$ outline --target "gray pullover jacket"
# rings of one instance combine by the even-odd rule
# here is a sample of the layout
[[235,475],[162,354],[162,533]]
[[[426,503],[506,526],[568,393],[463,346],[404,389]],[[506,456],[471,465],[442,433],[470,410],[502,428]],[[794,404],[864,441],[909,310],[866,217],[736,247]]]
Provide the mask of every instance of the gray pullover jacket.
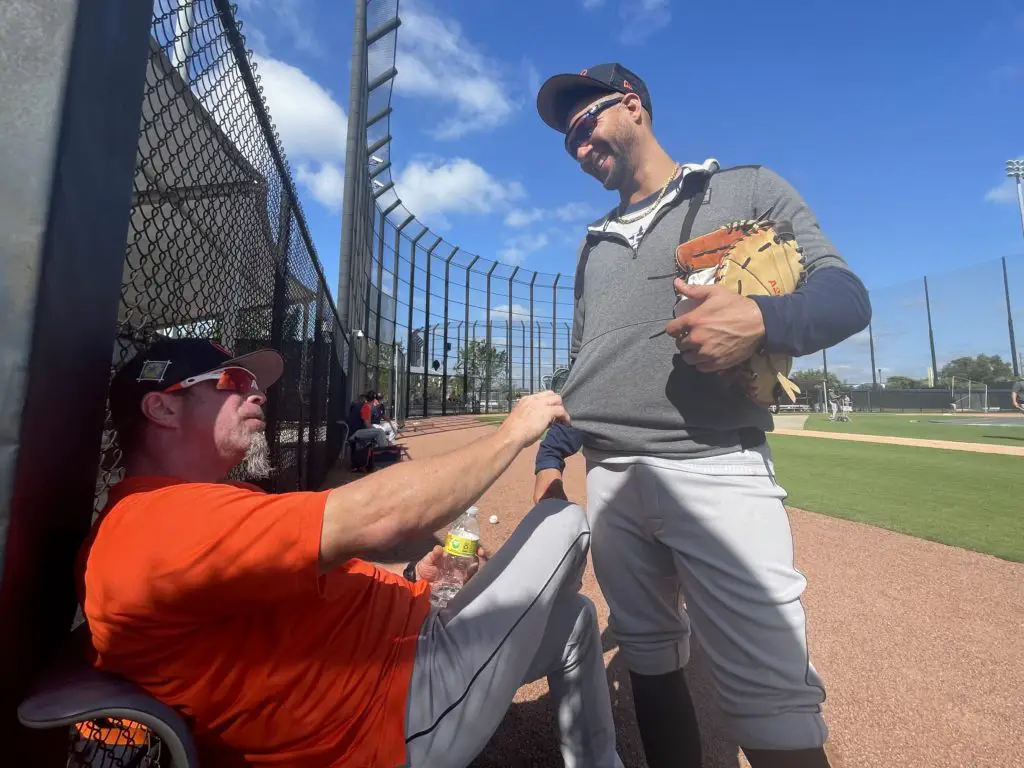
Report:
[[[675,297],[671,278],[663,278],[675,269],[674,252],[691,199],[695,174],[711,173],[689,237],[697,237],[735,220],[756,218],[768,211],[771,219],[790,221],[805,258],[809,285],[824,267],[838,267],[864,297],[856,316],[824,327],[821,349],[866,327],[870,314],[866,292],[821,230],[811,210],[788,183],[769,169],[758,166],[737,167],[716,172],[710,171],[697,168],[687,174],[682,193],[657,213],[634,251],[622,236],[603,231],[610,214],[588,226],[589,258],[577,264],[570,372],[562,393],[574,429],[552,428],[538,455],[537,469],[562,465],[561,458],[582,447],[590,459],[599,460],[613,456],[652,456],[675,458],[720,454],[759,444],[773,427],[770,411],[724,389],[716,374],[704,374],[682,361],[672,337],[659,333],[671,317]],[[759,299],[765,319],[780,327],[806,323],[806,315],[775,317]],[[792,349],[786,342],[773,344],[770,332],[765,345],[805,355],[809,350]]]

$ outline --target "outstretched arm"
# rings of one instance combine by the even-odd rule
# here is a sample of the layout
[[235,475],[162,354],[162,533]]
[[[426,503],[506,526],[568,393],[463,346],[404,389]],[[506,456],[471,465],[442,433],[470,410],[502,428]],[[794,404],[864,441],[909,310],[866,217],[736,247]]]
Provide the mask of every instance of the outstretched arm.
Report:
[[320,550],[320,571],[326,572],[360,553],[386,548],[415,533],[435,530],[448,523],[475,501],[505,470],[523,448],[536,441],[553,422],[567,422],[568,418],[559,396],[552,392],[542,392],[522,399],[497,431],[451,453],[394,465],[385,473],[375,473],[331,491],[324,508]]

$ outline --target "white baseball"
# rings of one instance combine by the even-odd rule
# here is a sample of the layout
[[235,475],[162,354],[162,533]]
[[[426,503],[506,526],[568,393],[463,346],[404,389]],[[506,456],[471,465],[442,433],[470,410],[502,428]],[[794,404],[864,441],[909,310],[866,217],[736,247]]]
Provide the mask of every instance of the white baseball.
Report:
[[498,523],[498,519],[497,515],[491,515],[489,518],[489,523],[494,524]]

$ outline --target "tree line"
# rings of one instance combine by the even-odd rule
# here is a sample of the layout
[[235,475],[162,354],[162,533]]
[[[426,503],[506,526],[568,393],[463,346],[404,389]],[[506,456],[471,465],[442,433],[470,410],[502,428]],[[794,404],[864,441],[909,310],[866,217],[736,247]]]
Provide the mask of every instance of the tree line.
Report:
[[[1009,387],[1015,380],[1012,363],[1002,359],[1000,355],[990,355],[980,354],[974,357],[964,356],[953,359],[941,368],[934,383],[934,388],[948,388],[954,380],[959,380],[965,387],[968,379],[977,384],[985,384],[994,388]],[[790,377],[801,389],[804,395],[812,394],[816,386],[826,379],[830,391],[848,389],[871,389],[872,383],[863,383],[852,387],[842,383],[836,374],[829,372],[827,378],[822,368],[794,371]],[[886,376],[883,383],[886,389],[921,389],[930,387],[927,379],[919,379],[901,375]]]

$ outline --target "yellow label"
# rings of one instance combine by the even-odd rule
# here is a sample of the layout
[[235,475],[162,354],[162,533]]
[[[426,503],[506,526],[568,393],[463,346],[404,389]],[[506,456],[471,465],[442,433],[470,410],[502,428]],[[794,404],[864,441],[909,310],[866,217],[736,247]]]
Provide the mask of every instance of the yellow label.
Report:
[[477,555],[478,540],[472,538],[456,536],[450,533],[448,533],[444,549],[449,553],[456,556],[464,556],[471,557]]

